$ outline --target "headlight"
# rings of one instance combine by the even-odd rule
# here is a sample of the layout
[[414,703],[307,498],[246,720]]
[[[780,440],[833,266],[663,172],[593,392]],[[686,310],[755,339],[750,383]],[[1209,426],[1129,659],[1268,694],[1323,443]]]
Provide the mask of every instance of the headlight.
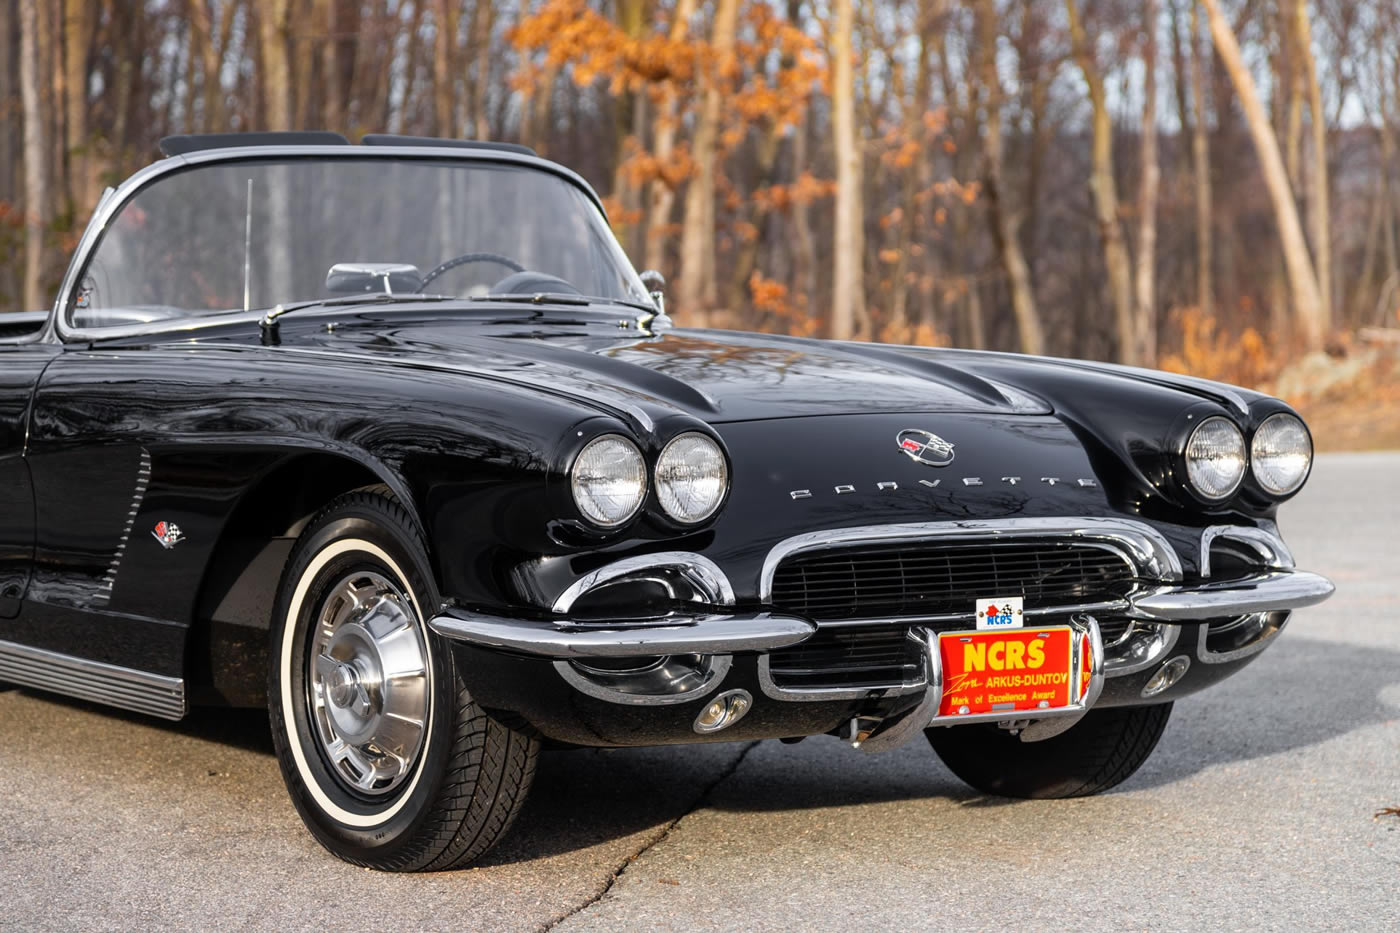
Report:
[[663,450],[656,467],[656,480],[658,497],[665,512],[678,523],[693,524],[709,518],[722,503],[728,484],[727,465],[722,451],[712,439],[701,433],[687,433],[674,438]]
[[1216,416],[1204,419],[1192,433],[1187,443],[1185,453],[1187,472],[1191,484],[1198,494],[1209,500],[1221,500],[1232,494],[1242,481],[1246,467],[1246,455],[1244,438],[1238,427],[1227,418]]
[[1308,476],[1313,452],[1311,439],[1302,421],[1292,414],[1281,412],[1268,417],[1255,432],[1251,448],[1252,473],[1263,489],[1276,496],[1287,495],[1297,490]]
[[632,442],[618,435],[604,435],[588,443],[577,456],[571,471],[571,485],[575,503],[587,518],[602,527],[615,527],[633,517],[643,504],[647,486],[646,466],[641,453]]

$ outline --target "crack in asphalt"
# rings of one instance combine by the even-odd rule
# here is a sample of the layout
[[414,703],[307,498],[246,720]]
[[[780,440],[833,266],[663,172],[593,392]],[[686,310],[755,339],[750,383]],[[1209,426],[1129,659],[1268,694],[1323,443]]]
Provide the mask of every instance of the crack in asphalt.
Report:
[[665,841],[681,821],[704,807],[719,786],[735,774],[751,751],[761,744],[761,740],[753,740],[746,745],[729,765],[711,782],[705,786],[685,811],[665,824],[660,830],[645,840],[639,849],[619,862],[596,892],[586,900],[556,919],[538,928],[541,933],[547,933],[574,916],[597,904],[608,895],[628,868],[653,847]]

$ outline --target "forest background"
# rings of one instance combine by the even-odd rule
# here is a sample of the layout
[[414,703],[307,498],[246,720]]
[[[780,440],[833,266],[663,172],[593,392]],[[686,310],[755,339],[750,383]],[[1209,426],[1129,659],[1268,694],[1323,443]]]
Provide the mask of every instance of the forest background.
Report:
[[579,171],[605,196],[614,229],[637,266],[662,270],[677,323],[843,338],[1012,350],[1155,366],[1267,388],[1303,407],[1324,447],[1400,446],[1400,0],[515,0],[0,0],[0,279],[0,310],[34,310],[50,304],[68,257],[103,189],[157,156],[154,144],[165,134],[269,129],[325,129],[519,141]]

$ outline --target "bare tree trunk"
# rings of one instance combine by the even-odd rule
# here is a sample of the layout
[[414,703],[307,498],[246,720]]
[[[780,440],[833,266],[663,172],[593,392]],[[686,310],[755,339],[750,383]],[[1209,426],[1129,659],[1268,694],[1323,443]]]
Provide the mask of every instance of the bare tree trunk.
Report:
[[[794,238],[793,251],[793,278],[804,307],[811,311],[817,290],[817,259],[815,239],[812,228],[810,207],[806,202],[793,202],[791,213]],[[808,127],[805,122],[795,128],[793,136],[792,171],[794,182],[808,169],[810,138]]]
[[832,81],[832,111],[837,183],[834,240],[833,296],[831,320],[831,337],[846,340],[857,336],[854,325],[864,306],[863,264],[864,260],[863,173],[861,148],[855,123],[853,49],[854,14],[852,0],[836,0],[834,29],[831,37]]
[[1329,178],[1327,147],[1327,117],[1324,109],[1316,62],[1312,50],[1312,36],[1305,0],[1296,0],[1294,7],[1296,20],[1295,32],[1300,59],[1299,63],[1307,89],[1312,122],[1313,159],[1310,175],[1309,219],[1320,301],[1320,312],[1324,328],[1331,327],[1332,309]]
[[696,326],[704,326],[717,298],[715,275],[715,182],[719,128],[723,98],[721,83],[734,48],[737,29],[738,0],[718,0],[714,16],[711,43],[718,66],[707,87],[692,143],[692,154],[698,171],[687,187],[682,236],[680,280],[676,291],[679,307]]
[[473,26],[473,48],[478,61],[472,100],[475,139],[488,139],[492,135],[487,105],[489,85],[491,78],[491,38],[494,22],[494,5],[488,0],[477,0]]
[[192,16],[184,21],[183,25],[186,36],[186,49],[183,79],[180,83],[180,91],[178,95],[171,94],[172,98],[178,97],[180,118],[184,129],[192,131],[195,126],[195,95],[198,84],[200,53],[199,49],[200,35]]
[[1301,191],[1301,156],[1303,85],[1299,79],[1300,41],[1296,29],[1296,18],[1287,6],[1292,0],[1285,0],[1278,5],[1277,14],[1280,34],[1280,50],[1275,59],[1275,75],[1273,95],[1275,99],[1275,110],[1280,116],[1277,126],[1283,133],[1283,149],[1284,161],[1290,183],[1295,192]]
[[321,63],[321,80],[323,91],[325,128],[344,133],[348,131],[345,109],[345,82],[340,39],[338,35],[339,19],[336,0],[315,0],[316,10],[315,18],[327,32],[327,40],[324,45]]
[[69,196],[76,210],[85,211],[91,206],[91,159],[88,152],[87,127],[88,102],[87,97],[88,52],[92,31],[92,15],[85,0],[64,0],[65,84],[67,99],[65,126],[66,130],[66,148],[69,160]]
[[[649,184],[648,198],[649,206],[646,219],[644,238],[645,267],[662,271],[665,264],[668,238],[667,230],[674,211],[675,191],[666,178],[655,178]],[[676,88],[668,81],[662,88],[655,121],[653,152],[659,165],[666,166],[674,155],[676,132],[679,119]],[[689,30],[689,22],[695,11],[695,0],[677,0],[668,37],[677,42],[684,40]]]
[[1235,88],[1261,165],[1278,224],[1291,287],[1296,318],[1307,345],[1312,349],[1321,345],[1326,327],[1318,285],[1276,138],[1271,128],[1252,77],[1245,63],[1236,37],[1221,8],[1219,0],[1200,0],[1205,9],[1216,48]]
[[[1029,268],[1025,260],[1018,233],[1019,218],[1005,202],[1005,187],[1002,175],[1003,154],[1001,116],[1002,87],[996,65],[997,20],[995,0],[977,0],[977,51],[981,84],[985,95],[982,175],[992,236],[1007,278],[1022,351],[1031,354],[1045,353],[1044,333],[1034,300]],[[986,335],[978,333],[982,328],[979,302],[969,305],[969,312],[976,312],[972,324],[974,345],[983,345]]]
[[1119,218],[1112,145],[1113,126],[1104,83],[1074,0],[1065,0],[1075,58],[1087,83],[1092,109],[1092,164],[1089,185],[1104,254],[1110,300],[1114,311],[1119,361],[1126,363],[1137,363],[1138,343],[1130,258]]
[[[218,81],[218,62],[214,42],[212,20],[207,0],[186,0],[190,39],[189,52],[189,66],[191,74],[198,73],[201,91],[200,100],[201,119],[196,125],[192,112],[187,113],[186,120],[192,132],[197,124],[204,132],[212,132],[210,106],[211,99],[210,84]],[[192,81],[188,92],[192,108],[194,99]]]
[[1197,263],[1197,303],[1202,314],[1208,318],[1213,316],[1213,288],[1212,273],[1213,251],[1213,200],[1209,146],[1209,133],[1202,49],[1200,44],[1198,7],[1195,0],[1188,0],[1192,3],[1190,40],[1191,58],[1191,93],[1195,116],[1192,132],[1192,156],[1195,191]]
[[402,103],[396,108],[391,108],[388,124],[391,132],[399,133],[422,134],[423,130],[408,122],[412,115],[409,111],[410,106],[416,99],[416,83],[422,70],[419,64],[423,59],[423,43],[422,22],[428,6],[428,0],[419,0],[413,5],[408,27],[404,34],[406,38],[404,56],[404,78],[402,90]]
[[[911,323],[908,309],[909,285],[912,246],[917,229],[918,212],[915,206],[921,168],[926,164],[924,160],[918,160],[903,169],[900,187],[900,208],[902,212],[893,243],[897,256],[891,275],[892,287],[890,314],[890,321]],[[911,128],[919,125],[916,121],[921,120],[926,106],[922,106],[917,102],[920,96],[916,91],[914,97],[915,101],[906,111],[905,126]],[[926,68],[926,58],[921,53],[920,70],[920,84]]]
[[290,0],[259,0],[259,28],[264,104],[266,127],[272,130],[292,129],[291,67],[288,43]]
[[[756,204],[749,209],[747,220],[758,231],[753,238],[738,242],[731,257],[727,291],[727,307],[733,311],[742,308],[749,291],[749,283],[758,266],[763,226],[767,221],[767,211]],[[781,142],[781,132],[777,126],[773,126],[763,133],[755,148],[752,169],[755,179],[755,187],[767,187],[774,183],[777,157]]]
[[451,138],[456,135],[453,106],[456,71],[454,60],[457,32],[457,0],[436,0],[434,8],[434,48],[433,71],[434,132],[438,137]]
[[[16,79],[15,68],[18,58],[16,53],[19,25],[19,17],[13,0],[0,0],[0,106],[13,127],[14,116],[13,103],[16,96]],[[9,194],[17,192],[16,168],[20,161],[17,134],[12,131],[0,137],[0,191]],[[12,288],[8,279],[8,270],[0,269],[0,294],[5,296],[1,301],[8,303],[19,290]]]
[[38,71],[40,118],[43,122],[44,158],[46,162],[46,191],[45,218],[50,221],[67,189],[65,170],[67,160],[64,127],[66,94],[64,90],[65,74],[62,64],[62,25],[63,3],[50,1],[38,3],[36,11],[37,38],[36,57]]
[[1374,299],[1375,267],[1382,235],[1381,225],[1387,202],[1382,174],[1378,175],[1368,220],[1361,274],[1355,285],[1350,305],[1345,309],[1353,325],[1361,325],[1365,320],[1365,313]]
[[[903,211],[899,227],[897,243],[898,256],[893,274],[894,289],[890,320],[914,324],[916,318],[928,317],[931,325],[931,308],[928,314],[910,315],[907,305],[910,288],[909,282],[914,240],[918,230],[919,213],[916,195],[930,169],[931,158],[919,158],[904,171],[901,188],[901,207]],[[920,139],[928,138],[923,122],[932,105],[932,72],[933,32],[943,11],[944,0],[920,0],[918,7],[918,54],[914,90],[903,119],[908,132],[917,134]],[[926,301],[922,304],[927,308],[932,302]]]
[[559,74],[559,66],[550,64],[546,66],[541,80],[529,99],[522,115],[522,142],[544,155],[548,155],[549,145],[548,134],[550,121],[553,109],[553,101]]
[[[293,129],[313,129],[312,119],[313,93],[317,90],[314,79],[317,61],[315,46],[308,42],[310,31],[315,28],[310,25],[310,18],[314,13],[314,7],[310,6],[309,0],[297,0],[289,15],[286,32],[286,42],[291,56]],[[317,129],[323,123],[319,115],[315,118]],[[302,37],[300,44],[293,41],[296,37]]]
[[1047,118],[1052,86],[1058,74],[1058,66],[1046,54],[1044,43],[1048,30],[1046,5],[1038,0],[1021,0],[1021,33],[1016,44],[1020,75],[1027,76],[1022,81],[1021,107],[1030,114],[1029,151],[1025,157],[1026,175],[1023,203],[1025,216],[1019,226],[1018,233],[1030,275],[1034,280],[1036,261],[1036,237],[1040,228],[1039,221],[1046,156],[1055,127],[1053,121]]
[[43,305],[43,241],[46,227],[48,198],[46,151],[42,108],[40,102],[38,6],[39,0],[20,0],[20,78],[24,132],[26,254],[24,280],[24,310],[39,310]]
[[[629,140],[639,144],[645,139],[649,97],[646,88],[624,91],[612,99],[613,112],[612,195],[619,206],[618,215],[612,218],[613,228],[625,251],[634,256],[644,247],[644,225],[633,220],[642,214],[642,191],[640,185],[634,183],[626,165]],[[617,0],[615,7],[616,25],[630,42],[640,40],[648,28],[645,0]]]
[[1144,41],[1142,54],[1144,82],[1143,90],[1141,170],[1139,198],[1139,226],[1137,244],[1136,286],[1137,339],[1136,358],[1142,365],[1155,365],[1157,356],[1157,316],[1155,298],[1155,257],[1157,230],[1156,218],[1160,183],[1156,106],[1157,46],[1157,29],[1158,7],[1157,0],[1143,0],[1143,19]]
[[[953,178],[974,179],[980,170],[974,156],[985,159],[985,149],[979,151],[976,145],[979,129],[985,123],[977,117],[977,78],[981,71],[971,71],[972,81],[955,74],[951,64],[946,29],[937,29],[930,36],[936,54],[943,102],[949,113],[949,131],[952,136],[953,152],[951,157]],[[961,199],[955,199],[949,208],[949,224],[951,231],[944,260],[949,267],[961,270],[959,282],[962,286],[956,293],[957,318],[961,332],[955,337],[961,345],[982,350],[986,345],[985,324],[977,276],[966,272],[975,259],[970,258],[967,247],[974,239],[972,229],[974,207]],[[990,225],[994,219],[989,205],[986,215]],[[998,250],[997,261],[1001,263],[1002,255]]]
[[[974,281],[968,289],[966,300],[966,310],[968,334],[968,343],[971,349],[984,349],[987,345],[985,326],[985,319],[977,285]],[[1022,348],[1025,352],[1025,343],[1023,339]]]
[[[1384,205],[1382,227],[1383,234],[1386,278],[1400,275],[1400,251],[1397,246],[1394,228],[1395,204],[1396,200],[1390,172],[1384,170],[1379,173]],[[1379,133],[1381,142],[1382,166],[1395,165],[1397,147],[1386,114],[1381,114]]]

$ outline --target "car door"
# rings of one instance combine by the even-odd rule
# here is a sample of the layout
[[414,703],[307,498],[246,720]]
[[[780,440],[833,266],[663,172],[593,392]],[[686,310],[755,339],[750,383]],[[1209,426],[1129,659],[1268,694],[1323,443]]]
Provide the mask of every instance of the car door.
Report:
[[0,339],[0,619],[14,618],[19,612],[32,569],[35,540],[35,514],[32,479],[25,457],[31,406],[35,387],[44,369],[59,350],[56,345],[27,338]]

